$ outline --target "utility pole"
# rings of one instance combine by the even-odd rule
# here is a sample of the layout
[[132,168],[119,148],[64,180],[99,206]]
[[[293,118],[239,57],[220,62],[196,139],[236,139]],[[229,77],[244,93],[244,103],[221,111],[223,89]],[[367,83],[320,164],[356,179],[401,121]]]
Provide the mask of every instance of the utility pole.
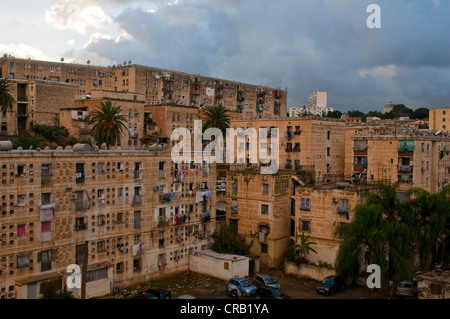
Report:
[[80,299],[86,299],[86,277],[87,273],[88,257],[88,249],[89,249],[88,245],[88,241],[86,239],[84,246],[83,256],[83,260],[81,274],[81,295]]

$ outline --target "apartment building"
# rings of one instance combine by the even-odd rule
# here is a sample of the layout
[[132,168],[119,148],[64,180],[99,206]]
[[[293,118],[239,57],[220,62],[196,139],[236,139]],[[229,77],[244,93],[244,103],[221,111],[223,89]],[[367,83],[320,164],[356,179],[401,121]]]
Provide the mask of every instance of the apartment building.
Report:
[[0,58],[1,76],[29,81],[34,80],[41,80],[74,84],[78,85],[78,95],[89,95],[94,90],[102,90],[143,94],[145,98],[145,104],[150,105],[171,104],[193,106],[199,108],[215,105],[223,105],[235,115],[245,118],[265,118],[286,116],[287,108],[287,90],[243,83],[232,81],[139,65],[132,64],[130,62],[107,67],[58,62],[51,62],[5,57]]
[[370,183],[384,182],[389,183],[400,182],[400,190],[404,192],[413,186],[425,189],[431,192],[437,192],[444,186],[448,184],[450,164],[450,137],[444,134],[438,135],[428,131],[408,129],[398,129],[386,127],[372,127],[362,126],[360,127],[350,127],[346,128],[345,165],[345,176],[351,176],[351,180]]
[[74,97],[78,90],[77,85],[67,84],[63,83],[34,80],[27,81],[19,80],[11,80],[11,89],[10,93],[16,102],[12,110],[4,115],[0,112],[0,120],[1,124],[0,135],[17,135],[20,131],[29,130],[35,123],[48,125],[54,123],[55,116],[58,116],[61,109],[73,106]]
[[[100,109],[100,104],[111,100],[112,106],[121,106],[121,115],[125,116],[126,123],[126,128],[122,133],[120,140],[117,141],[117,146],[126,147],[131,147],[142,146],[142,139],[144,135],[144,121],[145,123],[144,111],[145,97],[141,94],[126,92],[119,92],[100,90],[92,90],[90,95],[82,95],[76,96],[75,107],[80,108],[85,108],[88,115],[92,114],[95,111]],[[75,116],[75,122],[71,121],[75,124],[77,119]]]
[[[62,287],[66,282],[69,264],[81,264],[87,255],[87,298],[107,294],[115,287],[124,287],[142,282],[149,279],[187,270],[189,256],[207,247],[210,242],[210,235],[215,229],[215,166],[195,165],[173,162],[169,152],[153,152],[145,150],[92,150],[89,145],[79,144],[72,147],[36,151],[6,150],[0,152],[1,195],[0,298],[37,298],[50,286]],[[74,288],[73,293],[78,296],[80,291]]]
[[429,120],[429,129],[433,131],[437,131],[449,133],[450,131],[450,108],[436,108],[434,109],[430,109]]
[[259,256],[262,263],[269,267],[278,267],[283,261],[285,251],[289,244],[289,197],[290,173],[286,171],[271,175],[261,175],[258,170],[251,171],[245,164],[243,166],[237,165],[232,165],[227,173],[226,182],[226,206],[227,210],[226,221],[231,230],[244,236],[247,242],[252,244],[249,253]]
[[342,182],[337,182],[323,183],[312,185],[301,185],[294,180],[290,200],[290,239],[292,244],[300,242],[302,234],[306,236],[310,236],[310,241],[317,244],[310,246],[318,253],[307,252],[307,260],[318,265],[326,263],[334,267],[338,250],[342,238],[339,234],[339,228],[350,222],[353,218],[354,214],[354,208],[359,204],[363,202],[363,194],[375,188],[375,186],[367,185],[358,185]]
[[[230,127],[235,129],[240,128],[246,130],[253,127],[259,135],[262,129],[268,130],[268,152],[270,157],[271,143],[274,143],[278,137],[279,159],[279,169],[302,170],[309,168],[309,170],[315,172],[314,176],[320,179],[327,175],[344,175],[345,128],[344,121],[333,119],[314,117],[303,117],[299,118],[288,118],[237,120],[231,121]],[[254,146],[251,145],[249,137],[247,137],[245,144],[239,145],[236,141],[234,154],[238,153],[239,149],[246,149],[246,163],[251,163],[249,148]],[[277,137],[270,134],[271,128],[278,128],[279,135]]]

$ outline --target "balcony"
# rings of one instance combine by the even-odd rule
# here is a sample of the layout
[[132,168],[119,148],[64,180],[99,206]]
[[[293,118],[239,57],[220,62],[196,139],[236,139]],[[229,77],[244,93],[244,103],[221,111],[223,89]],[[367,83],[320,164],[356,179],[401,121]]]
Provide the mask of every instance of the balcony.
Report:
[[84,173],[81,173],[77,172],[75,176],[76,182],[77,184],[84,183],[85,181],[85,177]]
[[135,170],[133,174],[135,180],[139,180],[142,179],[142,171],[140,170]]
[[28,97],[26,96],[18,96],[17,98],[17,102],[20,103],[28,103]]
[[287,152],[293,152],[293,148],[292,147],[288,147],[284,150]]
[[42,186],[46,186],[51,185],[52,181],[51,175],[47,174],[43,174],[41,177],[41,184]]
[[82,223],[84,224],[76,224],[75,227],[75,231],[77,231],[86,230],[88,227],[87,223]]
[[300,146],[294,146],[293,151],[294,152],[301,152],[301,150]]
[[88,200],[77,200],[74,202],[75,210],[76,212],[87,211],[89,208],[90,210],[90,201]]
[[204,211],[201,215],[201,222],[204,223],[208,222],[212,219],[211,218],[210,212],[206,211]]
[[169,221],[168,217],[164,216],[159,216],[158,221],[158,227],[167,227],[169,225]]
[[414,166],[412,165],[398,165],[398,173],[412,173],[413,171]]
[[181,197],[181,192],[172,192],[170,193],[164,193],[158,194],[159,196],[159,201],[162,203],[171,202],[175,200],[176,200]]
[[336,208],[336,212],[341,215],[344,215],[350,212],[350,208],[351,207],[343,205],[345,206],[337,206]]
[[132,202],[132,206],[139,206],[143,204],[143,195],[134,195]]

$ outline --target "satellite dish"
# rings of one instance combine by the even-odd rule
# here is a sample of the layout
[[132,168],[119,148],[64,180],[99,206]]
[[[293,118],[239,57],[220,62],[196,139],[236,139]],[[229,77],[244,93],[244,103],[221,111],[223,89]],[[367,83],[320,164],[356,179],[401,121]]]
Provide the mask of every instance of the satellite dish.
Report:
[[443,130],[441,129],[442,130],[438,130],[435,134],[436,136],[442,133]]
[[61,60],[61,62],[64,62],[64,57],[62,57]]
[[87,61],[88,66],[91,62],[90,60],[87,60]]

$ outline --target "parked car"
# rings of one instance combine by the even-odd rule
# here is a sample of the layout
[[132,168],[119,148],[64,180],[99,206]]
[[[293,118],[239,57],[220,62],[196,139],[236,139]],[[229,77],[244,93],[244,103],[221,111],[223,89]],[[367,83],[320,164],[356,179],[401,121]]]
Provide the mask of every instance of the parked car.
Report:
[[344,279],[342,277],[332,275],[334,276],[329,276],[322,280],[322,282],[318,285],[316,289],[319,294],[331,295],[337,292],[338,291],[343,290],[346,286]]
[[158,299],[171,299],[172,297],[170,291],[164,289],[158,288],[152,288],[141,292],[141,294],[153,295],[154,296]]
[[410,280],[408,281],[401,281],[398,285],[396,291],[396,295],[400,297],[418,298],[418,282],[414,280]]
[[233,277],[235,278],[231,278],[227,281],[226,288],[226,292],[228,296],[230,296],[234,295],[239,297],[244,296],[254,296],[256,292],[256,287],[248,282],[246,279],[238,277]]
[[261,298],[266,299],[290,299],[290,297],[285,294],[279,289],[271,287],[265,286],[266,287],[261,286],[257,287],[256,294],[257,295]]
[[280,286],[278,282],[273,278],[269,275],[265,274],[259,274],[255,276],[253,280],[253,284],[257,287],[270,287],[278,289],[280,289]]

